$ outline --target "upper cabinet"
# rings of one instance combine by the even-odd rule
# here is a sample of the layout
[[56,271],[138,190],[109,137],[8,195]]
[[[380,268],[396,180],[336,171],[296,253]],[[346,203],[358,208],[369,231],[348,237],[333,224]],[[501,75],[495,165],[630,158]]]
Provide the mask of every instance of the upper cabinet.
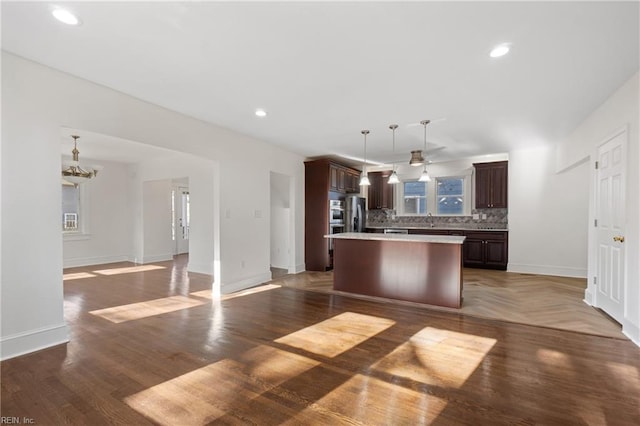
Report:
[[475,209],[486,208],[507,208],[507,192],[508,170],[508,161],[499,161],[501,162],[479,163],[474,163],[475,171]]
[[383,209],[393,209],[393,193],[394,185],[388,184],[388,179],[392,171],[385,171],[383,172],[374,172],[368,173],[370,184],[368,191],[368,210]]
[[329,190],[344,193],[352,193],[360,191],[359,184],[359,179],[360,173],[356,170],[334,163],[329,163],[329,174],[330,178],[329,181],[330,185]]

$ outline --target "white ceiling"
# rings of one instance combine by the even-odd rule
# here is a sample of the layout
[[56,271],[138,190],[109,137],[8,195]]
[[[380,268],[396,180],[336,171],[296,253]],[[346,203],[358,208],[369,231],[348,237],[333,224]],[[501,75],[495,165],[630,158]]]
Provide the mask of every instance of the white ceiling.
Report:
[[[423,119],[442,119],[428,126],[428,139],[433,161],[499,152],[560,141],[639,69],[639,2],[289,2],[95,2],[57,3],[74,11],[82,21],[82,26],[68,27],[52,19],[50,2],[2,2],[2,49],[179,112],[241,132],[306,156],[339,155],[362,157],[362,128],[372,130],[368,140],[369,157],[382,163],[409,158],[408,151],[423,146],[423,128],[414,124]],[[499,59],[489,59],[488,51],[500,42],[512,43],[512,53]],[[398,123],[395,157],[392,152],[390,123]],[[269,114],[263,120],[254,116],[255,108],[264,108]]]

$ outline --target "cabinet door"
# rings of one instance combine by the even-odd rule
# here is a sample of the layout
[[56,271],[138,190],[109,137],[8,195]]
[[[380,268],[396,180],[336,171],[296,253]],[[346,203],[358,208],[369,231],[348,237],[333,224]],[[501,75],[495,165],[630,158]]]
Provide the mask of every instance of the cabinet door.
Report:
[[463,263],[465,267],[473,267],[480,266],[480,267],[484,265],[485,251],[485,247],[484,240],[480,239],[471,238],[467,237],[464,242],[463,247]]
[[491,169],[484,167],[479,167],[479,165],[474,165],[476,166],[475,173],[475,209],[486,208],[490,208],[491,199],[490,201],[491,194]]
[[337,191],[338,189],[338,170],[336,166],[331,165],[329,166],[330,180],[329,178],[330,186],[330,190]]
[[395,185],[388,184],[388,179],[391,174],[385,173],[383,175],[381,193],[382,193],[381,208],[389,209],[393,209],[394,205],[393,201],[394,189]]
[[492,208],[507,208],[507,183],[508,175],[506,162],[501,162],[492,167],[491,172],[491,201],[490,203]]
[[485,244],[485,256],[486,254],[485,263],[488,266],[506,268],[507,264],[507,245],[505,241],[487,240]]
[[338,183],[337,187],[339,192],[345,192],[346,184],[346,170],[339,168],[337,171],[338,179]]
[[370,183],[368,190],[368,210],[381,209],[382,199],[381,187],[382,181],[382,174],[375,172],[377,173],[369,173],[368,175]]

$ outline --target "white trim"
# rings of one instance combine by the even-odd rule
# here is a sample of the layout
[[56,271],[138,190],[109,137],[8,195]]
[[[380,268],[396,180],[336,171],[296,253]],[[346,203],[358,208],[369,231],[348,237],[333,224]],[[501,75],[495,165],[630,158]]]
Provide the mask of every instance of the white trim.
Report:
[[585,288],[585,293],[583,301],[588,305],[591,306],[593,306],[593,295],[588,285],[586,289]]
[[301,264],[295,265],[292,267],[288,268],[288,273],[291,274],[297,274],[303,272],[305,272],[305,264],[303,263]]
[[168,253],[164,254],[161,254],[149,256],[144,257],[141,261],[140,263],[142,264],[146,264],[156,262],[168,261],[173,260],[173,253]]
[[63,323],[55,326],[39,328],[7,336],[0,339],[0,360],[5,360],[61,344],[69,342],[69,334],[67,325]]
[[80,241],[87,240],[91,239],[91,234],[87,233],[71,232],[63,232],[63,240],[64,242],[71,241]]
[[636,345],[640,347],[640,328],[636,325],[625,319],[623,323],[622,332],[627,337]]
[[95,265],[129,261],[129,256],[125,255],[118,255],[114,256],[98,256],[77,258],[63,259],[63,268],[77,267]]
[[256,275],[231,283],[222,284],[220,290],[221,294],[227,294],[246,289],[252,287],[256,285],[265,283],[271,280],[271,272],[270,271]]
[[518,264],[510,263],[509,262],[507,272],[544,275],[580,278],[587,278],[587,272],[586,268],[564,267],[560,266],[544,265]]
[[214,270],[213,261],[211,264],[203,263],[192,263],[190,260],[187,267],[188,272],[200,273],[201,274],[212,275],[213,277]]

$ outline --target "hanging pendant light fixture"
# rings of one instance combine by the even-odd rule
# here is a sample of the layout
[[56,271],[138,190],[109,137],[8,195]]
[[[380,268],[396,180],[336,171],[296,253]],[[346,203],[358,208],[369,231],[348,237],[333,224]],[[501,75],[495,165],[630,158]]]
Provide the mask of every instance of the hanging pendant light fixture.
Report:
[[[430,182],[431,178],[428,173],[426,168],[427,164],[427,162],[424,158],[422,159],[424,166],[424,168],[422,173],[419,179],[419,181],[424,182]],[[430,122],[430,120],[424,120],[420,122],[424,127],[424,152],[426,152],[427,143],[426,134],[426,128],[427,126]]]
[[83,183],[98,175],[98,171],[102,169],[102,166],[95,165],[90,168],[81,168],[79,161],[79,152],[77,148],[77,140],[80,136],[74,135],[70,136],[74,139],[74,148],[72,151],[72,160],[63,161],[63,166],[67,167],[62,170],[62,178],[67,181],[76,185]]
[[[395,162],[393,165],[393,169],[392,173],[389,177],[388,180],[388,184],[397,184],[400,182],[395,169]],[[392,139],[393,137],[393,153],[395,156],[395,130],[397,129],[398,125],[396,124],[392,124],[388,127],[392,130],[393,134]]]
[[366,169],[366,139],[368,134],[370,133],[369,130],[362,130],[361,133],[364,137],[364,157],[361,178],[359,184],[361,186],[366,186],[370,185],[370,183]]

